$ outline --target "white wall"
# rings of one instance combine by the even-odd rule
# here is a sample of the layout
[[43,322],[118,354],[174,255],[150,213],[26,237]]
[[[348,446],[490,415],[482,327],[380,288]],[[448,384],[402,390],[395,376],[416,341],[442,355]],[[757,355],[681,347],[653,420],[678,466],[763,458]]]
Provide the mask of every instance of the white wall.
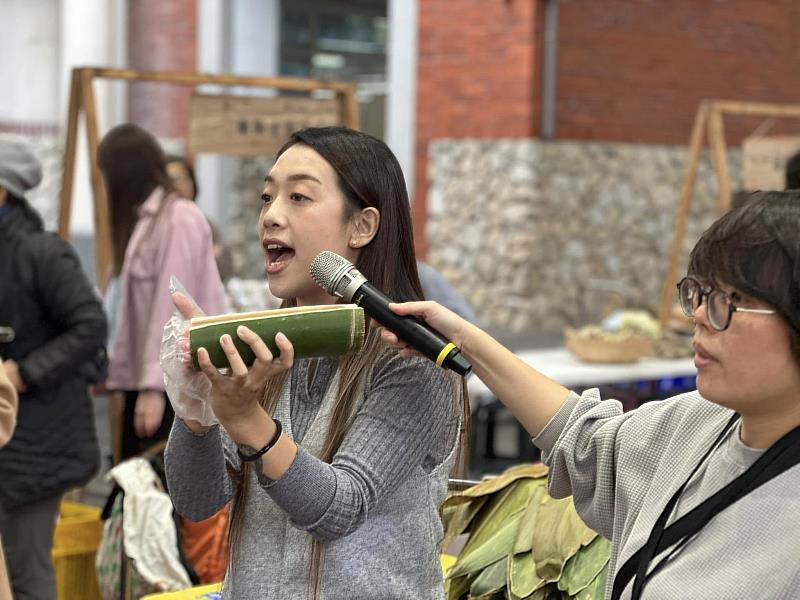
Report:
[[[198,0],[198,69],[203,72],[248,75],[270,76],[278,74],[280,11],[280,0]],[[195,158],[195,167],[200,194],[197,200],[200,207],[214,222],[225,228],[230,216],[227,212],[228,201],[232,187],[231,179],[230,158],[218,155],[200,153]],[[201,90],[206,93],[230,93],[218,86],[206,86]],[[267,91],[257,92],[255,88],[245,88],[237,91],[249,93],[271,93]]]
[[[0,96],[0,121],[15,126],[31,141],[43,161],[44,179],[41,190],[33,192],[30,198],[43,214],[48,228],[55,228],[56,203],[62,174],[61,154],[66,132],[66,120],[72,67],[94,65],[105,66],[122,64],[124,60],[126,0],[2,0],[3,34],[0,38],[0,81],[4,81],[3,92]],[[94,230],[85,135],[85,129],[81,126],[75,174],[71,228],[73,234],[92,236]],[[105,83],[95,86],[99,125],[102,132],[120,119],[124,109],[120,84]]]
[[[127,3],[123,0],[61,0],[59,18],[58,88],[57,103],[58,120],[63,126],[62,142],[66,134],[66,118],[69,99],[71,70],[77,66],[121,66],[125,63]],[[74,235],[91,235],[94,231],[94,213],[92,203],[85,128],[81,119],[78,135],[78,149],[75,166],[70,229]],[[100,137],[109,128],[123,120],[125,112],[125,84],[98,80],[94,86],[99,132]]]
[[2,4],[2,21],[4,25],[0,41],[0,79],[3,83],[3,92],[0,96],[0,120],[30,123],[54,123],[57,119],[57,105],[52,101],[58,94],[57,59],[59,38],[58,21],[58,0],[4,0]]
[[417,19],[418,9],[417,0],[388,0],[388,31],[387,70],[388,92],[386,114],[386,131],[385,140],[397,157],[405,176],[409,193],[413,198],[413,190],[415,155],[415,125],[417,53]]

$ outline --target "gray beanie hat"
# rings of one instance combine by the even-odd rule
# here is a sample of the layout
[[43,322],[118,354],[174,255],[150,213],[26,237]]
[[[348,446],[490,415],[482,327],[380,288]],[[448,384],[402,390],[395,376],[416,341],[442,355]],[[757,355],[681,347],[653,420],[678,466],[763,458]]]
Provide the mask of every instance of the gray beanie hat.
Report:
[[42,179],[41,164],[27,144],[19,141],[6,140],[0,139],[0,187],[5,188],[12,195],[19,198],[24,198],[27,191],[38,186]]

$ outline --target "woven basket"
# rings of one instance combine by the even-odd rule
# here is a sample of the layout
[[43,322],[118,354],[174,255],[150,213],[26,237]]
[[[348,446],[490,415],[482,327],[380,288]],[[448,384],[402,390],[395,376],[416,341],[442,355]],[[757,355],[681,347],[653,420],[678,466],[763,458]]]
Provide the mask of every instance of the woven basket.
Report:
[[644,356],[652,354],[653,350],[653,340],[645,335],[632,332],[619,332],[605,336],[594,332],[588,333],[571,328],[565,328],[564,333],[565,344],[568,350],[578,358],[586,362],[599,363],[629,363],[636,362]]

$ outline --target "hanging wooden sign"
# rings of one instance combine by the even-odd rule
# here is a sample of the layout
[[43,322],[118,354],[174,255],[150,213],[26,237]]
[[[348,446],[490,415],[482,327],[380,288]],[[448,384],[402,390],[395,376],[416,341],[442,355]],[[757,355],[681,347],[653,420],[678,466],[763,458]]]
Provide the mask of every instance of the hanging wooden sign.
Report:
[[800,137],[794,136],[774,136],[770,137],[753,137],[744,139],[742,143],[743,177],[743,187],[747,190],[783,190],[785,186],[785,167],[789,158],[800,150]]
[[291,133],[304,127],[337,125],[342,123],[340,106],[336,99],[320,99],[293,96],[285,97],[254,97],[195,94],[191,99],[189,145],[191,154],[203,152],[232,155],[261,156],[273,156],[286,141]]

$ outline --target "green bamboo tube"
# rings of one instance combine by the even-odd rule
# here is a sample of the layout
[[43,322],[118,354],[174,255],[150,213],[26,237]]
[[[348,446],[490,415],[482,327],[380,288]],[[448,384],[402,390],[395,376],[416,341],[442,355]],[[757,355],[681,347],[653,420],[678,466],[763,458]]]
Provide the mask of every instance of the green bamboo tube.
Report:
[[360,351],[363,345],[365,336],[365,322],[363,309],[353,304],[345,304],[279,309],[264,311],[193,318],[190,323],[189,336],[192,365],[198,370],[197,349],[205,347],[213,364],[220,369],[230,367],[228,360],[219,342],[221,335],[228,333],[247,367],[254,362],[255,357],[250,347],[238,337],[236,330],[239,325],[244,325],[259,335],[276,358],[280,353],[275,343],[275,335],[281,331],[293,345],[295,359],[329,355],[339,356]]

